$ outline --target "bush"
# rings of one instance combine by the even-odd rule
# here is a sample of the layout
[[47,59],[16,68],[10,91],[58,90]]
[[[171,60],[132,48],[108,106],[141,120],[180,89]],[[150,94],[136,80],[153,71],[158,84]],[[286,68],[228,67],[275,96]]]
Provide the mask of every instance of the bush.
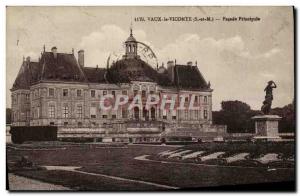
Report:
[[53,126],[20,126],[16,127],[11,127],[10,134],[11,132],[11,138],[13,143],[22,143],[26,141],[53,141],[57,140],[57,127]]

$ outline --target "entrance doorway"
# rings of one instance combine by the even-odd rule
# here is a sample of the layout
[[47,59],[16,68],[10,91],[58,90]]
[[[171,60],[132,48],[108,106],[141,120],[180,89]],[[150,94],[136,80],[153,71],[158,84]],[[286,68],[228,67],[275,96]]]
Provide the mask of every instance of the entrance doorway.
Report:
[[151,111],[151,119],[154,120],[155,120],[155,108],[153,106],[150,111]]
[[134,119],[138,120],[139,118],[139,107],[135,107],[134,110]]

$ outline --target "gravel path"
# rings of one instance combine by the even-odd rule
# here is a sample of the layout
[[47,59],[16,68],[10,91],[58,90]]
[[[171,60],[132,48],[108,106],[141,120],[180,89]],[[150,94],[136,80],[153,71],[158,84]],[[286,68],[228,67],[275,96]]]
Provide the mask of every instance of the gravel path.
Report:
[[57,185],[52,184],[43,182],[36,180],[19,176],[12,174],[8,174],[9,182],[9,190],[14,191],[16,191],[21,190],[19,191],[26,190],[60,190],[72,190],[68,188],[63,186]]

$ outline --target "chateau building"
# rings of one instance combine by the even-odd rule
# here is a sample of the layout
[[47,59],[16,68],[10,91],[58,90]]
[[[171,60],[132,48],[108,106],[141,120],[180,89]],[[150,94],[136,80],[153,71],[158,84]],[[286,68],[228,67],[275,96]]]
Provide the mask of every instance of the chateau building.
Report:
[[[215,137],[226,130],[226,127],[212,125],[212,90],[195,63],[189,62],[185,65],[180,65],[173,61],[169,61],[166,66],[155,67],[151,66],[138,55],[138,43],[131,32],[125,43],[125,53],[121,58],[105,68],[86,67],[83,50],[78,51],[77,60],[74,53],[60,53],[55,46],[49,51],[43,50],[38,61],[34,62],[28,57],[24,59],[19,72],[11,90],[12,104],[12,126],[58,126],[58,137],[62,139],[87,138],[97,141],[118,141],[141,142],[152,142],[160,140],[163,136],[179,135],[201,137],[205,138],[207,133],[211,133]],[[145,105],[145,99],[149,94],[175,96],[185,95],[185,105],[189,104],[192,98],[199,107],[194,110],[185,109],[179,110],[164,108],[154,105],[147,109]],[[128,95],[130,100],[137,94],[141,94],[143,107],[135,107],[130,110],[121,107],[116,110],[102,110],[99,106],[102,97],[106,95],[116,96],[121,95]]]

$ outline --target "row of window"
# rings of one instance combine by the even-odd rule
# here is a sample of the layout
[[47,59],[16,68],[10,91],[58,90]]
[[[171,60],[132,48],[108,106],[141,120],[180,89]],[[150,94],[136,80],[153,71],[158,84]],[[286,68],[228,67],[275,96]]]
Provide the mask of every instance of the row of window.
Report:
[[11,117],[12,122],[22,121],[26,120],[27,122],[30,118],[30,113],[29,111],[21,113],[22,112],[16,111],[14,112],[12,112]]
[[[83,118],[83,109],[82,105],[77,105],[76,110],[76,118]],[[55,107],[54,105],[50,105],[48,108],[48,114],[49,118],[55,118]],[[68,106],[63,106],[62,109],[62,118],[69,118],[69,114],[70,114]],[[90,110],[90,117],[92,118],[96,118],[96,107],[91,107]],[[122,118],[127,118],[127,110],[123,109],[125,110],[122,110]],[[116,119],[116,114],[112,114],[111,118],[114,119]],[[102,114],[102,118],[108,118],[108,115],[104,114],[103,116]]]
[[[200,117],[199,112],[201,111],[197,110],[191,111],[186,110],[185,109],[183,118],[184,120],[188,120],[190,116],[194,119],[199,119]],[[55,105],[49,105],[48,110],[48,117],[51,118],[55,118],[55,114],[56,110],[55,109]],[[76,118],[83,118],[83,106],[81,105],[77,105],[76,108]],[[63,106],[62,109],[62,118],[69,118],[70,116],[69,106]],[[97,116],[97,111],[96,107],[91,107],[90,110],[90,118],[96,118]],[[36,110],[33,107],[33,115],[31,115],[35,118],[39,118],[39,107],[37,107]],[[163,112],[159,111],[159,116],[163,118],[163,119],[167,119],[167,113],[166,109],[161,111]],[[121,114],[122,114],[122,118],[126,118],[128,117],[128,113],[127,109],[122,109]],[[139,114],[140,114],[139,110],[134,110],[134,116],[135,118],[139,118]],[[208,114],[207,110],[203,110],[203,118],[206,119],[208,118]],[[174,109],[171,114],[173,120],[177,119],[176,118],[176,112]],[[151,118],[155,118],[155,110],[154,110],[149,113],[151,116]],[[146,117],[148,113],[144,111],[141,113],[143,117]],[[107,114],[103,114],[101,118],[107,118]],[[116,115],[112,114],[112,119],[116,119]],[[192,115],[192,112],[194,112],[194,115]],[[189,115],[189,111],[190,113],[190,115]]]
[[[50,97],[54,97],[55,95],[55,88],[48,88],[48,96]],[[64,97],[68,97],[69,95],[69,89],[63,89],[62,92],[62,96]],[[83,97],[83,90],[81,89],[77,89],[76,92],[76,96],[79,97]],[[90,90],[90,97],[95,98],[96,98],[96,90]],[[146,90],[142,90],[141,93],[142,97],[146,97],[147,92]],[[14,105],[15,103],[16,105],[18,98],[17,100],[17,95],[12,97]],[[200,101],[200,97],[202,96],[195,96],[195,103],[197,103]],[[204,96],[203,99],[204,103],[207,104],[208,102],[208,96]],[[102,93],[103,96],[108,94],[108,92],[107,90],[103,90]],[[134,90],[133,93],[135,97],[139,92],[139,90]],[[127,90],[123,90],[122,93],[123,95],[127,95],[128,94]],[[34,94],[37,98],[38,94],[38,90],[36,90],[35,89]],[[112,90],[114,91],[111,91],[111,93],[114,97],[116,95],[116,91]],[[189,97],[185,97],[185,102],[187,102],[189,101]],[[26,94],[26,100],[29,100],[29,94]],[[149,93],[154,95],[154,91],[150,91]]]
[[[54,88],[49,88],[48,91],[48,96],[53,97],[55,95],[54,90]],[[81,89],[77,89],[76,92],[76,96],[78,97],[82,97],[83,95],[82,91]],[[69,89],[63,89],[63,96],[65,97],[69,96]],[[96,90],[90,90],[90,97],[95,98],[96,96]],[[146,90],[142,90],[141,93],[142,97],[146,97]],[[133,90],[134,96],[136,96],[139,92],[139,90]],[[207,103],[208,101],[208,97],[206,96],[204,96],[204,103]],[[123,90],[122,93],[123,95],[127,95],[128,94],[127,90]],[[195,96],[195,102],[198,102],[198,99],[200,99],[200,96]],[[102,96],[107,95],[107,91],[105,90],[101,93],[104,95]],[[114,97],[116,94],[116,92],[115,91],[111,91],[111,93]],[[187,102],[189,101],[189,97],[185,97],[185,102]],[[151,91],[148,93],[153,94],[154,94],[154,91]]]
[[[202,111],[196,110],[190,111],[186,110],[184,111],[183,120],[197,120],[201,118],[200,116],[200,112]],[[207,110],[203,110],[203,117],[204,119],[208,119],[208,114]],[[162,119],[167,119],[167,115],[166,111],[163,111],[162,117],[164,118]],[[176,113],[172,112],[172,119],[175,120],[176,120]],[[194,116],[193,114],[194,112]]]
[[[50,97],[54,97],[55,95],[55,89],[53,88],[48,88],[48,96]],[[69,95],[69,89],[63,89],[62,96],[64,97],[68,97]],[[78,97],[82,97],[83,95],[82,89],[77,89],[76,92],[76,96]],[[95,98],[96,96],[96,90],[90,90],[90,97]],[[104,90],[102,92],[103,96],[106,95],[107,95],[108,91]],[[127,95],[127,91],[125,90],[123,91],[122,92],[123,95]],[[111,93],[114,97],[116,93],[115,91],[111,91]]]
[[[200,97],[202,97],[202,96],[195,96],[194,103],[199,103],[200,101]],[[203,101],[206,105],[208,102],[208,96],[203,96],[203,100]],[[185,103],[188,103],[189,101],[189,97],[188,96],[183,98],[185,98],[184,102],[185,100]]]
[[[49,93],[47,94],[51,97],[55,96],[54,95],[54,88],[49,88]],[[63,96],[65,97],[69,96],[69,89],[63,89]],[[90,97],[95,98],[96,96],[96,90],[90,90]],[[77,97],[81,97],[82,95],[82,91],[81,89],[77,89],[76,91],[76,95]],[[107,95],[108,91],[104,90],[103,89],[102,94],[103,96]],[[142,92],[142,97],[146,97],[146,92],[144,89]],[[122,93],[122,95],[126,95],[128,94],[127,90],[123,90]],[[114,97],[116,95],[116,91],[112,90],[114,91],[111,91],[111,93]],[[134,96],[138,94],[138,90],[134,90]],[[154,94],[154,91],[150,91],[150,94]]]
[[19,94],[20,93],[12,95],[12,103],[14,104],[18,104],[19,97],[22,96],[20,97],[24,96],[25,100],[25,101],[29,101],[30,99],[30,94],[26,93],[21,93]]

